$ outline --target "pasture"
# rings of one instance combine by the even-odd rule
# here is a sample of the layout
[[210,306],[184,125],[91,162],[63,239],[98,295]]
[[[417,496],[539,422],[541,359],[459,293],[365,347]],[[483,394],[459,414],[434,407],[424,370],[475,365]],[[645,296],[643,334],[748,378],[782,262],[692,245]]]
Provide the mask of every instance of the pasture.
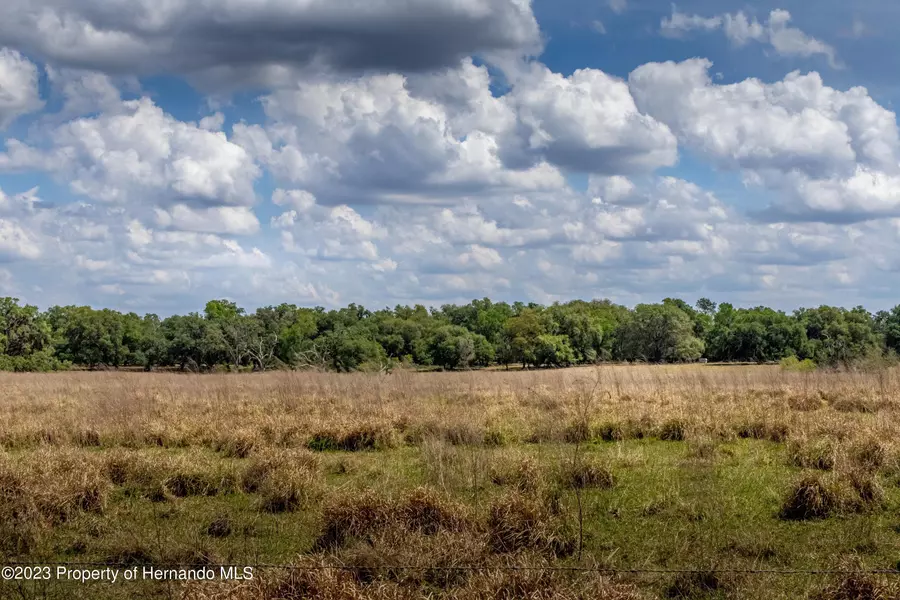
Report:
[[255,375],[204,375],[113,373],[0,374],[0,564],[111,564],[117,568],[255,565],[253,580],[202,582],[150,581],[77,583],[58,581],[0,581],[1,598],[361,599],[366,598],[707,598],[848,600],[898,598],[900,538],[900,371],[789,373],[777,367],[692,365],[688,366],[619,366],[518,372],[396,373],[385,375],[274,372]]

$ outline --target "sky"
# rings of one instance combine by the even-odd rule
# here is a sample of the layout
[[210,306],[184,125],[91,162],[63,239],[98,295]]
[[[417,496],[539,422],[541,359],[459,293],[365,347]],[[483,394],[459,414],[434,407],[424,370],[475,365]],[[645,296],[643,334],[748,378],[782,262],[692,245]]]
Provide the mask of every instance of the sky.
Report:
[[6,0],[0,4],[0,293],[42,307],[76,304],[163,315],[199,310],[211,298],[227,298],[249,308],[280,303],[325,307],[463,303],[475,298],[546,303],[606,297],[628,306],[674,296],[790,309],[825,304],[885,309],[900,303],[900,134],[894,108],[900,100],[900,5],[893,0],[740,2],[727,0],[306,0]]

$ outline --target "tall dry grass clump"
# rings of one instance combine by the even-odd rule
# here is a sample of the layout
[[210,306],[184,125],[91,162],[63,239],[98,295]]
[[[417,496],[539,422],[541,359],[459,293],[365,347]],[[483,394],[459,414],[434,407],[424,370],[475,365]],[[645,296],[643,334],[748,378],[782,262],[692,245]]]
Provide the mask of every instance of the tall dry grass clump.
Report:
[[102,513],[107,506],[110,484],[98,459],[82,450],[44,448],[32,454],[14,458],[0,454],[0,548],[5,554],[14,555],[30,551],[44,529],[66,522],[82,513]]
[[900,583],[894,578],[876,575],[867,572],[863,564],[856,558],[843,560],[840,569],[843,574],[833,576],[832,581],[813,597],[813,600],[900,600]]
[[832,475],[808,474],[795,481],[785,495],[779,516],[786,520],[808,520],[825,519],[843,513],[862,513],[880,509],[884,503],[885,493],[876,475],[858,468],[841,475]]
[[292,512],[299,509],[308,507],[321,498],[324,491],[324,483],[320,471],[320,460],[308,450],[295,449],[291,450],[269,450],[253,456],[241,475],[241,487],[245,492],[258,494],[261,509],[271,513]]
[[565,462],[558,477],[562,486],[572,489],[594,488],[605,489],[612,488],[615,484],[615,477],[607,466],[594,457],[582,458],[576,462]]
[[391,527],[397,527],[410,531],[417,531],[431,535],[443,530],[459,531],[468,527],[471,522],[467,509],[460,504],[453,502],[428,488],[418,487],[398,497],[392,497],[369,490],[350,496],[338,494],[327,500],[323,510],[323,526],[315,547],[322,550],[339,548],[352,539],[367,539],[380,530]]
[[575,552],[577,541],[576,533],[568,522],[562,518],[553,502],[553,498],[547,498],[515,492],[510,492],[498,498],[491,503],[486,523],[489,545],[493,553],[505,554],[531,551],[551,557],[558,558],[569,556]]
[[191,496],[211,496],[236,492],[238,488],[238,477],[233,465],[194,451],[171,454],[153,451],[130,449],[114,449],[104,455],[103,460],[105,475],[115,485],[125,488],[128,493],[158,502],[173,498],[183,498]]

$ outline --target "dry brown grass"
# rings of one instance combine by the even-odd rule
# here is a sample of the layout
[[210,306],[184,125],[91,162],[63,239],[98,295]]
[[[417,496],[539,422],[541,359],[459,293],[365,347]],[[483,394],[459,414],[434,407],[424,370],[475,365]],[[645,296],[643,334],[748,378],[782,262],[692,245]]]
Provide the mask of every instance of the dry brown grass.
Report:
[[321,477],[318,457],[311,452],[303,449],[270,449],[254,455],[241,476],[241,487],[245,492],[258,494],[261,508],[265,511],[274,513],[291,512],[308,506],[323,495],[324,485]]
[[[242,584],[208,585],[189,585],[181,596],[182,600],[345,600],[419,600],[430,597],[451,600],[640,600],[648,598],[634,586],[592,573],[575,575],[563,572],[542,570],[538,567],[552,565],[545,558],[527,554],[503,557],[481,570],[464,573],[448,583],[445,579],[449,569],[443,574],[415,569],[403,572],[380,566],[370,553],[371,567],[364,571],[342,568],[341,563],[332,559],[312,557],[302,559],[294,571],[268,574]],[[426,596],[420,586],[422,578],[427,581],[431,577],[437,577],[436,584]]]
[[[612,440],[652,437],[677,440],[699,437],[744,437],[776,441],[817,437],[825,431],[841,438],[874,440],[890,446],[900,435],[900,422],[897,418],[900,376],[896,370],[886,374],[846,373],[797,374],[766,367],[610,367],[517,373],[492,372],[373,375],[349,375],[281,372],[250,376],[114,373],[0,374],[6,400],[0,407],[0,447],[11,449],[42,446],[115,447],[205,447],[232,457],[245,457],[264,447],[310,447],[314,449],[368,450],[439,437],[455,445],[503,445],[515,440],[572,441],[572,437]],[[595,402],[586,432],[574,411],[574,399],[596,375],[605,393]]]
[[[586,519],[606,523],[587,532],[593,559],[627,565],[663,565],[729,545],[744,513],[764,505],[765,515],[782,532],[822,526],[855,537],[845,519],[868,523],[892,518],[900,474],[900,371],[791,373],[768,367],[704,366],[582,368],[556,371],[349,375],[280,372],[257,375],[198,375],[122,373],[0,374],[0,555],[23,556],[36,546],[56,553],[56,540],[40,546],[48,531],[69,527],[101,554],[133,565],[184,558],[215,563],[217,547],[243,552],[246,526],[261,521],[259,543],[280,542],[280,531],[302,532],[303,543],[284,543],[284,550],[315,569],[267,573],[251,583],[187,586],[185,599],[213,598],[418,598],[427,592],[436,598],[639,598],[636,588],[592,574],[573,576],[557,571],[499,569],[503,566],[569,564],[580,554],[574,496],[590,498]],[[91,537],[86,519],[112,523],[128,509],[136,520],[162,529],[176,520],[190,532],[164,553],[151,536]],[[731,588],[733,582],[701,578],[642,582],[641,590],[673,597],[738,597],[749,587]],[[734,561],[807,559],[791,550],[783,534],[774,546],[749,537],[726,552]],[[891,591],[859,581],[835,582],[822,598],[863,598],[851,590]],[[734,521],[717,520],[718,532],[703,529],[719,507]],[[653,536],[667,523],[681,546]],[[584,397],[596,383],[599,391],[585,409]],[[819,523],[788,523],[813,518]]]

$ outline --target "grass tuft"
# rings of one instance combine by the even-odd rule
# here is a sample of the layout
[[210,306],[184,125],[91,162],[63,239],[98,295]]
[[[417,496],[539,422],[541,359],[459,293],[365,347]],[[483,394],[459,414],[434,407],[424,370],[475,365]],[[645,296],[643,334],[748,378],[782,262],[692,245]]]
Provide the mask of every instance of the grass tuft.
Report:
[[489,545],[494,553],[515,553],[525,551],[533,551],[552,557],[568,557],[575,551],[576,543],[574,535],[541,499],[514,492],[496,499],[490,506],[487,525]]
[[803,440],[805,441],[794,440],[789,443],[787,447],[788,461],[790,465],[800,468],[828,471],[833,470],[837,462],[838,450],[834,441],[828,438],[823,438],[813,441]]
[[685,422],[680,419],[673,419],[663,423],[659,429],[658,436],[660,440],[667,441],[684,441],[686,438],[686,431],[687,427]]
[[573,489],[593,488],[608,489],[615,485],[615,478],[608,468],[595,459],[588,458],[577,463],[567,463],[560,474],[560,483],[565,487]]
[[807,475],[794,483],[784,499],[780,513],[781,518],[787,520],[798,520],[825,519],[835,514],[841,508],[841,495],[834,482],[825,479],[818,475]]
[[489,475],[492,484],[503,486],[510,486],[522,492],[534,492],[541,488],[544,483],[542,471],[536,460],[530,457],[513,455],[512,456],[502,455],[490,466]]

